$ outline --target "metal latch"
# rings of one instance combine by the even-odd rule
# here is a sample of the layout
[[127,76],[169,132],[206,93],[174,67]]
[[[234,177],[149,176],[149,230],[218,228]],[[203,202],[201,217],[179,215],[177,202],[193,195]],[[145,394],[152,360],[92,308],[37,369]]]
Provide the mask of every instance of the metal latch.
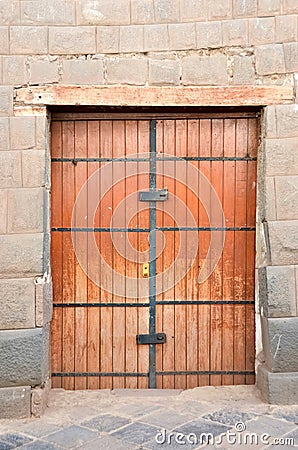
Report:
[[150,264],[148,263],[144,263],[142,266],[142,274],[144,278],[148,278],[149,276]]
[[136,340],[137,344],[162,344],[166,342],[166,334],[164,333],[156,333],[154,334],[140,334],[136,336]]
[[139,201],[148,202],[166,201],[168,198],[168,189],[166,188],[164,189],[156,190],[139,192]]

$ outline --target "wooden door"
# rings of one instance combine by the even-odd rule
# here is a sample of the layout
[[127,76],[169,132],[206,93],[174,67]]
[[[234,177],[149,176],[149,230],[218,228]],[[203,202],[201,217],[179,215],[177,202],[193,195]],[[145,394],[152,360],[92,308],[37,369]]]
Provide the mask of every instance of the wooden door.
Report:
[[[54,312],[52,324],[52,366],[53,386],[68,389],[127,388],[189,388],[206,385],[254,384],[254,292],[256,159],[258,143],[259,121],[255,113],[229,113],[228,117],[220,113],[157,117],[89,114],[54,115],[52,123],[52,233],[51,254],[54,295]],[[148,277],[143,276],[144,264],[150,260]]]

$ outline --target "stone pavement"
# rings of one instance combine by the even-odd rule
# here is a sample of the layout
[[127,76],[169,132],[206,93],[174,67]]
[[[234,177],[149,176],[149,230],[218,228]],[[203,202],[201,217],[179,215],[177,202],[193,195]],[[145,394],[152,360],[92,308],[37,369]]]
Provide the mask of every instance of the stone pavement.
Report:
[[294,449],[293,439],[298,449],[298,406],[275,406],[266,404],[260,399],[257,389],[253,386],[202,387],[184,391],[105,390],[99,391],[67,391],[56,389],[51,391],[49,406],[41,419],[0,420],[0,450],[8,450],[14,448],[33,450],[53,449],[118,450],[192,449],[205,448],[238,449],[242,448],[259,449]]

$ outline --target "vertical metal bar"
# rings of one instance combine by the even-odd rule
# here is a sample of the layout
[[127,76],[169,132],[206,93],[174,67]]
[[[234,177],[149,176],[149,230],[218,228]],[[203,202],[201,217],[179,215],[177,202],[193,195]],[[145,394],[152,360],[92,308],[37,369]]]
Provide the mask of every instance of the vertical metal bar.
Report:
[[[150,202],[150,257],[149,280],[149,334],[153,334],[156,333],[156,202]],[[156,120],[150,120],[150,190],[156,191],[156,184]],[[156,344],[149,344],[149,388],[156,388]]]

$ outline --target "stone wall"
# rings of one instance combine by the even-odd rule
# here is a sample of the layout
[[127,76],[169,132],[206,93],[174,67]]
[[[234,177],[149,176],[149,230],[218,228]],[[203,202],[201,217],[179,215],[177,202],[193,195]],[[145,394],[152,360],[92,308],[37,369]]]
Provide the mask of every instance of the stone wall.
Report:
[[[51,288],[49,258],[49,173],[48,118],[18,110],[14,101],[15,90],[21,86],[56,83],[73,84],[162,86],[169,85],[221,85],[288,84],[294,87],[294,73],[298,71],[298,0],[4,0],[0,0],[0,248],[0,306],[2,313],[0,319],[0,415],[25,416],[32,411],[38,415],[42,408],[36,400],[42,390],[47,391],[49,367],[48,356],[48,332],[51,315]],[[265,109],[262,144],[260,148],[258,183],[258,235],[257,276],[259,289],[257,317],[262,326],[263,351],[259,355],[258,380],[266,398],[273,402],[298,401],[293,389],[298,376],[298,323],[297,312],[298,260],[298,104],[271,106]]]

